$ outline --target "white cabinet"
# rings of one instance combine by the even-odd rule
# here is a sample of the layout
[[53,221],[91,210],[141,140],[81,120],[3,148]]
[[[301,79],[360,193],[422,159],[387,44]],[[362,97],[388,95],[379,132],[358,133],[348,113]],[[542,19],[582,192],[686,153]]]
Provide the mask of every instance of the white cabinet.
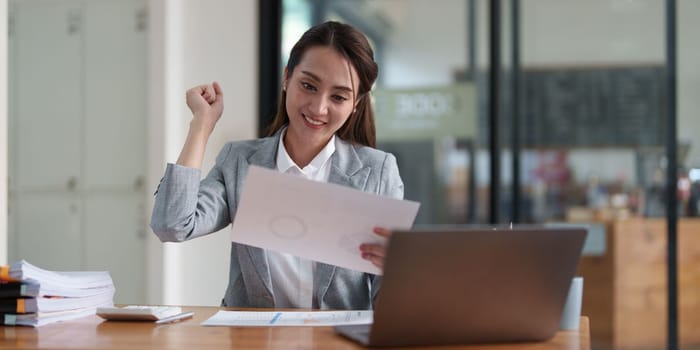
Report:
[[48,269],[110,270],[117,289],[115,303],[145,303],[145,236],[146,222],[144,205],[147,195],[144,183],[146,167],[147,21],[145,0],[10,0],[9,81],[10,86],[9,103],[10,184],[9,217],[9,260],[25,259]]
[[10,151],[16,158],[13,180],[20,189],[34,191],[52,191],[63,190],[79,181],[80,167],[81,138],[83,62],[82,55],[82,40],[79,27],[80,3],[56,1],[12,1],[14,18],[12,32],[14,48],[12,48],[9,73],[15,80],[14,101],[8,101],[14,108],[15,115],[11,115],[9,119],[15,119],[16,149]]
[[16,208],[16,214],[10,219],[15,221],[14,232],[10,232],[10,239],[15,241],[14,250],[11,244],[9,255],[11,261],[23,258],[38,266],[58,270],[73,270],[82,268],[82,252],[85,248],[82,238],[81,225],[81,200],[77,194],[54,192],[56,193],[45,193],[38,191],[19,193],[13,203],[10,203],[11,208]]
[[114,187],[129,189],[141,189],[144,185],[146,157],[147,67],[145,1],[123,1],[119,0],[103,1],[87,0],[85,6],[84,22],[86,30],[84,34],[84,54],[86,75],[84,88],[85,128],[84,173],[85,177],[84,184],[87,189],[104,189]]
[[145,237],[146,233],[144,201],[143,196],[125,191],[121,193],[103,193],[95,191],[84,196],[83,225],[85,233],[83,242],[85,249],[83,254],[84,266],[90,269],[105,269],[109,270],[117,288],[114,302],[123,303],[145,303],[146,294]]

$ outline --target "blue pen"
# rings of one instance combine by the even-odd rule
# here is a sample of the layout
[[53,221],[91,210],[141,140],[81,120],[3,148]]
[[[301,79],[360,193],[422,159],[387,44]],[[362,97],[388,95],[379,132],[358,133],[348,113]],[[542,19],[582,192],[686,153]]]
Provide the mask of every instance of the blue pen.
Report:
[[279,318],[282,314],[283,313],[280,312],[276,313],[274,317],[270,320],[269,324],[275,324],[275,323]]

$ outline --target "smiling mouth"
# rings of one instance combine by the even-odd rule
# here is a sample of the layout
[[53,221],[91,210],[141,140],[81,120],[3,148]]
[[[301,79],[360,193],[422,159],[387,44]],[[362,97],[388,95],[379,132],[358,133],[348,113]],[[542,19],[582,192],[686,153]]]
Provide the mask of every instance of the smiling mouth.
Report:
[[326,124],[325,122],[313,119],[308,117],[309,116],[303,115],[305,121],[312,125],[316,126],[320,126]]

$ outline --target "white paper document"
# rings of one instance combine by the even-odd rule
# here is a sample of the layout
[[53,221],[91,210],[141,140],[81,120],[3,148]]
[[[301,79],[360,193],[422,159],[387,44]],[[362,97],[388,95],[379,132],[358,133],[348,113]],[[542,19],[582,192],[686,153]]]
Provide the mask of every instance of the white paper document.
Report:
[[361,243],[385,243],[385,239],[372,232],[374,227],[383,227],[389,229],[408,229],[412,226],[420,203],[375,195],[335,184],[312,181],[298,176],[283,174],[275,170],[251,166],[245,181],[231,233],[231,241],[272,250],[342,267],[380,275],[381,271],[369,261],[362,259],[359,247]]
[[299,312],[295,311],[283,312],[270,311],[256,312],[234,311],[219,311],[200,325],[204,326],[249,326],[257,327],[261,326],[265,327],[286,326],[328,326],[362,324],[370,324],[373,320],[373,311],[369,310],[355,310],[351,311],[319,311]]

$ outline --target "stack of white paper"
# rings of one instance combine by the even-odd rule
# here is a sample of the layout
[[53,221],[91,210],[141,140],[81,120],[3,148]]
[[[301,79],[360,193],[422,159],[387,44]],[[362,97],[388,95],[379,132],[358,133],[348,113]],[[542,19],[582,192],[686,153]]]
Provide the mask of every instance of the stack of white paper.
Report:
[[65,311],[51,312],[42,312],[26,314],[4,314],[0,320],[0,324],[18,326],[26,326],[37,327],[48,324],[63,321],[75,319],[87,316],[94,315],[97,309],[93,307],[89,307],[87,308],[77,309]]
[[97,307],[113,305],[113,297],[115,288],[108,271],[82,271],[60,272],[44,270],[22,260],[9,265],[0,267],[0,324],[9,325],[16,325],[39,326],[45,324],[94,314]]

